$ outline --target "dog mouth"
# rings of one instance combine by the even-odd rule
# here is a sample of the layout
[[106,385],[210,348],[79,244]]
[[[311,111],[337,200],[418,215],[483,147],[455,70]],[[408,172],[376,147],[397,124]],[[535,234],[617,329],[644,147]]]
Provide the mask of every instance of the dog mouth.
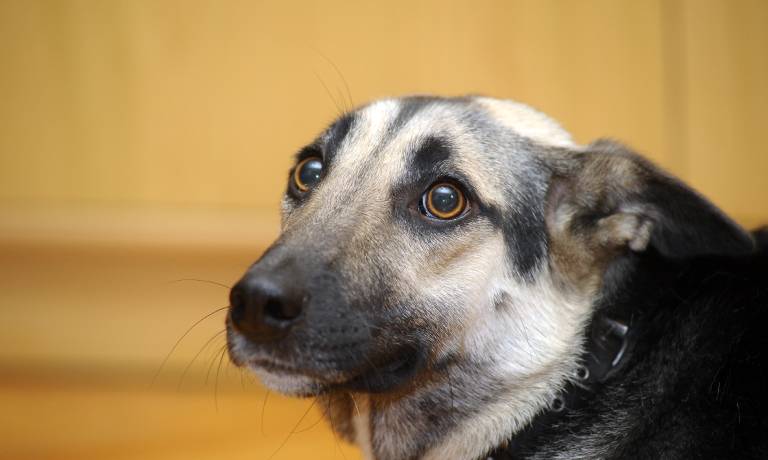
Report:
[[356,391],[372,393],[382,393],[396,390],[414,379],[425,361],[415,347],[405,347],[398,350],[376,364],[370,365],[340,385],[341,389],[352,391]]
[[243,363],[260,378],[264,384],[277,391],[289,394],[310,396],[335,391],[350,391],[372,393],[381,393],[394,391],[412,381],[422,367],[425,360],[415,346],[397,348],[377,359],[365,359],[365,365],[355,369],[343,371],[332,369],[318,371],[310,366],[306,367],[273,359],[260,357],[247,360]]
[[228,324],[227,333],[228,349],[231,361],[237,366],[245,367],[252,372],[270,389],[289,395],[310,396],[335,391],[347,391],[377,393],[394,391],[410,382],[426,367],[428,347],[415,337],[399,335],[397,343],[388,343],[380,337],[372,341],[346,340],[343,347],[338,344],[331,346],[316,346],[309,343],[292,341],[281,344],[257,344],[235,330]]
[[247,362],[248,367],[253,369],[254,368],[275,374],[282,374],[288,376],[296,376],[313,377],[300,369],[272,360],[260,358],[262,359],[252,359]]

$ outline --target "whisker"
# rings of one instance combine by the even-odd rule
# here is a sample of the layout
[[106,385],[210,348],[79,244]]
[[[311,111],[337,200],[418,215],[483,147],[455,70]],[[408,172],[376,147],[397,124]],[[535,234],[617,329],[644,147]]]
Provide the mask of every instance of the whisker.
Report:
[[331,431],[335,441],[334,448],[334,459],[336,451],[339,447],[338,440],[336,437],[336,429],[333,420],[333,415],[331,406],[332,400],[333,395],[329,394],[328,397],[328,415],[329,423],[331,427]]
[[198,320],[189,327],[179,338],[174,344],[170,350],[166,355],[155,373],[152,379],[150,384],[150,388],[153,386],[170,357],[177,348],[183,339],[197,326],[205,320],[217,313],[229,308],[229,306],[224,306],[213,311],[207,314]]
[[[318,425],[322,420],[324,415],[322,411],[320,411],[320,415],[316,421],[314,422],[309,426],[308,427],[301,430],[297,430],[292,434],[296,434],[303,433],[310,430]],[[317,399],[317,397],[314,398]]]
[[264,427],[265,426],[264,422],[265,418],[265,410],[269,394],[270,394],[270,390],[265,388],[265,394],[263,399],[261,412],[260,417],[260,429],[262,436],[266,437]]
[[336,449],[341,453],[342,457],[346,460],[346,457],[342,449],[333,420],[333,414],[331,406],[332,402],[332,395],[329,395],[328,402],[328,416],[330,424],[332,428],[332,433],[334,438],[335,444]]
[[355,398],[354,397],[353,393],[350,392],[348,393],[353,402],[353,404],[356,410],[358,417],[361,414],[357,403]]
[[218,412],[218,385],[221,368],[224,356],[226,353],[226,345],[220,353],[218,363],[215,381],[214,386],[214,403],[217,414]]
[[367,329],[371,330],[375,330],[382,331],[386,332],[386,329],[379,326],[377,326],[371,323],[364,315],[359,313],[355,315],[355,320],[358,320],[363,323],[363,324]]
[[343,102],[344,100],[343,110],[344,108],[344,113],[348,112],[350,109],[350,107],[348,107],[345,99],[346,99],[342,90],[342,89],[337,86],[336,85],[336,90],[339,97]]
[[339,115],[344,114],[344,109],[339,104],[333,96],[330,90],[318,73],[313,70],[313,73],[325,90],[327,95],[331,100],[335,106],[337,110]]
[[332,66],[335,71],[342,81],[348,96],[349,107],[350,111],[354,106],[354,104],[349,84],[337,65],[327,56],[318,49],[314,47],[314,51],[318,54],[327,62]]
[[[528,346],[528,353],[530,358],[534,360],[534,349],[531,342],[529,337],[531,332],[529,331],[525,321],[518,321],[513,323],[518,325],[521,334],[525,340]],[[517,310],[517,306],[514,303],[510,303],[510,307]]]
[[[364,359],[371,365],[372,369],[380,380],[381,381],[383,381],[382,375],[379,366],[378,366],[372,362],[370,358],[365,354],[363,354]],[[370,386],[370,383],[367,377],[367,373],[365,373],[364,376],[364,381],[365,379],[367,385]]]
[[295,432],[296,429],[304,419],[315,404],[318,398],[314,398],[311,404],[308,406],[306,410],[294,426],[292,430],[288,433],[283,441],[273,453],[269,456],[267,460],[271,460],[287,443],[290,438]]
[[450,364],[446,367],[446,370],[448,375],[449,391],[451,399],[451,408],[452,412],[455,412],[455,404],[454,391],[451,373]]
[[306,417],[317,402],[317,398],[315,397],[305,411],[299,420],[295,425],[290,432],[290,434],[295,434],[297,431],[297,429],[301,423]]
[[179,392],[183,384],[184,379],[190,369],[196,360],[208,346],[211,343],[218,337],[222,334],[226,332],[226,328],[214,334],[211,338],[209,338],[187,365],[183,371],[178,383],[177,388]]
[[212,371],[213,367],[213,366],[216,362],[217,358],[222,351],[226,349],[226,343],[223,345],[212,355],[210,363],[208,367],[208,370],[206,374],[205,383],[206,387],[208,384],[210,375]]
[[168,284],[173,284],[181,282],[196,282],[213,285],[228,289],[231,289],[231,286],[218,282],[210,280],[193,278],[183,278],[169,281]]
[[[450,360],[445,367],[447,375],[449,388],[449,393],[451,400],[451,411],[454,412],[456,411],[455,404],[454,387],[451,370],[452,365],[451,365]],[[445,343],[445,341],[449,340],[449,333],[448,329],[442,329],[438,334],[438,341],[441,343]],[[435,362],[431,366],[433,367],[439,363]]]

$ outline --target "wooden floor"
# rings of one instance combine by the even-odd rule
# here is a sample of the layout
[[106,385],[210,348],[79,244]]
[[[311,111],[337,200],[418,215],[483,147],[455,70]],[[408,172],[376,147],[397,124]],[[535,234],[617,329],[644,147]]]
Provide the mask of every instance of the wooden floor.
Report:
[[223,328],[224,312],[215,313],[200,323],[180,342],[153,385],[153,374],[176,341],[196,321],[227,302],[227,289],[210,283],[178,280],[191,278],[231,284],[258,254],[258,250],[204,251],[104,245],[20,244],[0,244],[0,443],[0,459],[358,459],[358,451],[334,438],[313,400],[287,399],[271,393],[219,357],[225,339],[216,333]]

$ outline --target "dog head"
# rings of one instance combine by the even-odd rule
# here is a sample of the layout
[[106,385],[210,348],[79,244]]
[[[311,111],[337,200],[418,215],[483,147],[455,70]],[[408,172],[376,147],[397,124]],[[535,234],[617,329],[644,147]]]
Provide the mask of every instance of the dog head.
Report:
[[564,130],[544,115],[522,104],[479,97],[459,98],[411,97],[373,102],[343,116],[298,153],[283,201],[282,234],[232,289],[227,324],[230,355],[236,364],[248,366],[272,389],[291,395],[314,395],[338,391],[393,394],[441,377],[441,370],[456,364],[497,375],[513,385],[529,387],[563,378],[580,350],[584,327],[611,265],[629,254],[652,250],[671,258],[751,251],[751,237],[691,189],[616,143],[604,141],[578,147]]

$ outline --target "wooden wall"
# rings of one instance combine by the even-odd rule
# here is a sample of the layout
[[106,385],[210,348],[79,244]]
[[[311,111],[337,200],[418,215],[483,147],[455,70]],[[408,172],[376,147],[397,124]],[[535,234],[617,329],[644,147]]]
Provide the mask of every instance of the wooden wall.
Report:
[[[604,135],[625,141],[694,185],[744,224],[768,223],[768,144],[764,139],[768,116],[768,2],[757,0],[673,0],[343,1],[1,0],[0,5],[0,403],[0,458],[268,458],[310,404],[270,396],[263,435],[260,419],[264,391],[256,383],[240,390],[236,371],[205,386],[206,374],[222,342],[207,347],[178,395],[174,390],[185,366],[221,325],[221,317],[210,318],[181,343],[153,391],[140,390],[187,326],[226,301],[226,290],[193,282],[168,283],[185,277],[231,283],[275,235],[277,208],[292,153],[350,103],[406,93],[484,94],[521,100],[552,114],[583,143]],[[336,443],[322,424],[303,435],[291,436],[276,458],[342,458]]]
[[768,4],[760,0],[579,1],[351,2],[336,0],[319,2],[111,1],[7,1],[0,3],[0,203],[7,205],[229,207],[274,211],[292,153],[338,112],[322,85],[343,106],[347,93],[336,66],[348,84],[355,104],[383,96],[422,92],[445,94],[481,93],[525,101],[558,118],[582,143],[604,135],[623,140],[688,180],[737,217],[750,221],[768,217],[763,177],[768,169],[768,156],[762,134],[768,103]]

